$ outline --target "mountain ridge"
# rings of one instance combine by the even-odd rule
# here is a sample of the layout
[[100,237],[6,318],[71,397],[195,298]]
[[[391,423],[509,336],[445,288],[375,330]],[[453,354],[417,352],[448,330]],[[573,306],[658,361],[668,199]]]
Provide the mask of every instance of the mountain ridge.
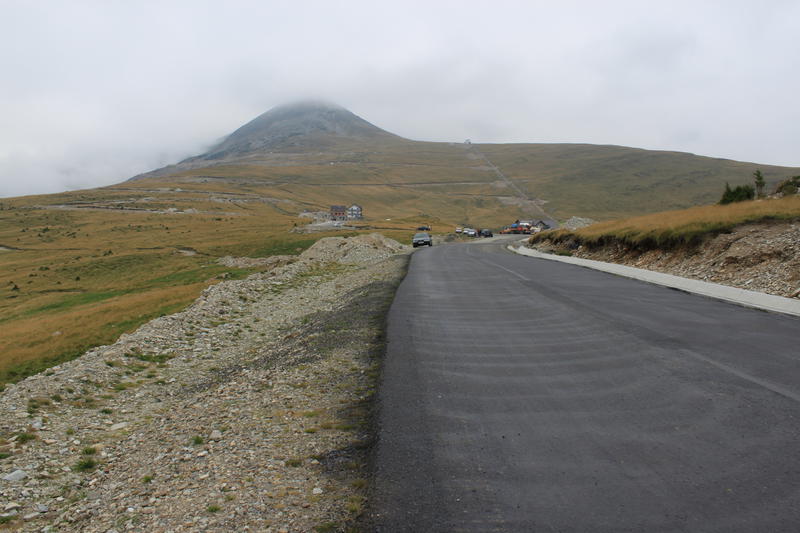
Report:
[[221,142],[211,148],[202,156],[209,160],[221,159],[231,154],[241,154],[258,150],[277,148],[285,149],[312,148],[324,144],[323,136],[362,140],[379,137],[389,138],[397,136],[377,127],[343,107],[329,102],[313,100],[306,100],[274,107],[234,131]]
[[[578,216],[601,220],[717,202],[726,182],[733,184],[750,183],[754,170],[761,170],[770,186],[800,172],[800,168],[765,165],[675,151],[583,143],[452,143],[409,140],[382,129],[338,105],[314,99],[274,107],[234,131],[203,153],[175,164],[133,177],[132,181],[153,178],[181,184],[211,179],[230,187],[273,184],[291,188],[294,199],[335,203],[345,186],[350,188],[344,201],[375,202],[374,207],[392,205],[399,189],[437,207],[434,212],[443,213],[458,205],[464,217],[474,209],[468,206],[494,204],[498,214],[513,205],[523,210],[517,216],[539,216],[543,207],[558,220]],[[365,191],[366,186],[386,186],[388,197],[380,198]]]
[[378,127],[337,104],[322,100],[301,100],[273,107],[235,130],[201,154],[189,157],[177,163],[134,176],[129,181],[167,175],[173,172],[246,159],[278,153],[301,154],[310,151],[338,150],[343,144],[350,148],[354,145],[396,141],[403,142],[412,142]]

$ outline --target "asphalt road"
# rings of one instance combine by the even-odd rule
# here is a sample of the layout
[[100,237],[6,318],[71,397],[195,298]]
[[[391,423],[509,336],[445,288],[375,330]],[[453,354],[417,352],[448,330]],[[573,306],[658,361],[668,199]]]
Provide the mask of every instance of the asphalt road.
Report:
[[749,309],[576,266],[518,256],[502,250],[501,245],[456,244],[420,249],[414,254],[408,276],[401,285],[389,315],[388,344],[380,393],[379,440],[376,450],[370,528],[375,531],[577,531],[610,532],[637,531],[800,532],[800,319]]

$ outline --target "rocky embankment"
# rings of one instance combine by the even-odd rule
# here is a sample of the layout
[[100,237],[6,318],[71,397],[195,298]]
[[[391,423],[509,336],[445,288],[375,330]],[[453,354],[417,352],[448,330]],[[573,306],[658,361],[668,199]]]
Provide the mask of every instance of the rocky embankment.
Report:
[[800,297],[800,222],[788,223],[762,223],[739,226],[730,232],[714,236],[700,245],[670,250],[655,249],[643,251],[618,243],[598,248],[591,248],[570,243],[535,245],[540,250],[572,254],[577,257],[622,264],[635,267],[787,297]]
[[8,387],[0,396],[0,529],[36,531],[124,532],[251,531],[255,532],[334,531],[343,529],[359,516],[366,488],[366,456],[370,443],[371,399],[377,379],[385,313],[406,268],[409,248],[378,235],[323,239],[298,257],[267,261],[265,271],[240,281],[225,281],[208,288],[193,305],[181,313],[156,319],[114,344],[93,349],[80,358]]

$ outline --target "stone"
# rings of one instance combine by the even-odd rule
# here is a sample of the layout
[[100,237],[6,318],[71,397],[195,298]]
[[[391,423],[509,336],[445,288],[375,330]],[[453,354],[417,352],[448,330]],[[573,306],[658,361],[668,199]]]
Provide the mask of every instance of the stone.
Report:
[[218,441],[222,439],[222,435],[221,431],[217,430],[213,430],[210,435],[209,439],[213,441]]
[[108,430],[115,431],[124,429],[128,427],[128,423],[126,422],[122,422],[112,425]]
[[319,487],[315,487],[312,491],[312,494],[317,495],[321,494],[325,491],[323,489]]
[[22,480],[28,477],[27,472],[18,469],[3,477],[2,479],[6,481],[12,481],[10,482],[18,481]]
[[47,505],[41,504],[36,504],[34,508],[35,508],[37,512],[42,513],[46,513],[49,511],[49,507]]

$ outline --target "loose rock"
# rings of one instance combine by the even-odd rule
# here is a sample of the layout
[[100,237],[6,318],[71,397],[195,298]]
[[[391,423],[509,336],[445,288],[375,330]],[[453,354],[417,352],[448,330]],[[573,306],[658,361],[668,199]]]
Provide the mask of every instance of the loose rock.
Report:
[[[16,502],[26,521],[25,530],[95,533],[118,531],[314,531],[317,526],[334,523],[344,529],[354,515],[345,507],[350,499],[364,497],[352,482],[363,477],[367,456],[362,443],[369,439],[364,400],[374,392],[377,358],[381,351],[383,314],[404,271],[409,248],[375,235],[346,239],[323,239],[292,261],[282,261],[244,280],[224,281],[210,287],[185,311],[153,320],[109,346],[96,347],[79,358],[26,379],[0,393],[1,439],[32,432],[24,444],[12,443],[13,453],[0,461],[8,483],[0,483],[0,501]],[[30,399],[56,396],[62,398],[28,412]],[[37,428],[31,423],[37,419],[47,422]]]
[[3,480],[12,482],[24,480],[28,476],[27,472],[18,469],[3,477]]

